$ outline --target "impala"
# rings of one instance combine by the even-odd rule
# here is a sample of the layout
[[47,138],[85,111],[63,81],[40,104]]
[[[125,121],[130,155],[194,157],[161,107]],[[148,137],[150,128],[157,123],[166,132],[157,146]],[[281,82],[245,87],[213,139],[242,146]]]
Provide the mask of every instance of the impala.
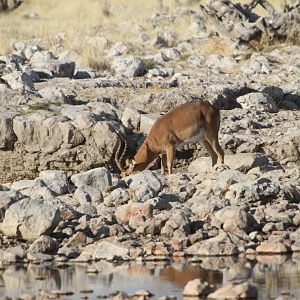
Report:
[[[152,161],[161,155],[161,172],[163,175],[168,168],[168,174],[172,174],[173,160],[174,160],[176,148],[178,148],[185,144],[192,143],[201,142],[208,152],[211,157],[213,167],[217,162],[224,163],[224,153],[220,146],[218,139],[218,134],[220,126],[220,111],[216,108],[206,101],[199,101],[197,102],[189,102],[176,107],[163,116],[156,120],[147,137],[137,152],[133,159],[126,159],[126,164],[122,167],[122,163],[127,147],[127,143],[124,137],[119,132],[118,134],[120,141],[119,146],[116,152],[115,159],[118,167],[121,171],[121,176],[126,176],[147,169]],[[120,149],[124,146],[122,153]]]

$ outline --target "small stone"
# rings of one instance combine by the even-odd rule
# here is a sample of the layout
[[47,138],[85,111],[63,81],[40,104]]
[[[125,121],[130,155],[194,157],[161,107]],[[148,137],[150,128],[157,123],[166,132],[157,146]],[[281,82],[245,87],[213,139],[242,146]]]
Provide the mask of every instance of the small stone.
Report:
[[183,296],[191,296],[195,297],[202,296],[206,296],[211,293],[215,290],[214,286],[210,285],[205,281],[203,281],[200,279],[195,279],[193,280],[188,282],[185,286],[183,290]]
[[232,284],[228,284],[220,288],[214,292],[208,295],[208,299],[238,299],[242,299],[246,298],[253,299],[251,298],[256,299],[257,297],[258,292],[256,287],[247,282],[246,282],[236,285]]
[[261,253],[271,253],[275,254],[276,253],[280,254],[281,253],[285,253],[289,252],[287,248],[284,244],[280,242],[268,241],[264,241],[256,248],[256,252]]

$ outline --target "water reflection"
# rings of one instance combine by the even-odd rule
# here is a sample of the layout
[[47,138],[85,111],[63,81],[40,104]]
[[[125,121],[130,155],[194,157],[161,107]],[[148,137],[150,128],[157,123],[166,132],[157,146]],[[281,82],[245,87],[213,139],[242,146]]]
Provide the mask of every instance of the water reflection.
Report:
[[[165,295],[176,295],[178,299],[182,299],[182,290],[188,281],[198,278],[205,280],[219,287],[232,279],[237,271],[238,277],[246,270],[250,268],[252,275],[251,280],[257,287],[259,291],[259,299],[266,299],[275,298],[283,291],[290,291],[296,298],[300,298],[300,254],[289,258],[285,256],[260,256],[251,260],[244,258],[232,257],[204,258],[200,261],[188,260],[177,260],[173,262],[130,263],[114,265],[104,261],[91,264],[72,264],[68,267],[63,269],[54,264],[34,265],[12,265],[0,271],[0,296],[16,297],[25,294],[36,294],[41,290],[54,290],[73,291],[75,295],[66,297],[69,299],[80,299],[80,292],[84,289],[90,289],[94,292],[88,296],[94,300],[98,294],[104,295],[118,290],[132,293],[140,289],[147,289],[154,293],[156,298]],[[91,274],[86,272],[91,267],[99,272]]]

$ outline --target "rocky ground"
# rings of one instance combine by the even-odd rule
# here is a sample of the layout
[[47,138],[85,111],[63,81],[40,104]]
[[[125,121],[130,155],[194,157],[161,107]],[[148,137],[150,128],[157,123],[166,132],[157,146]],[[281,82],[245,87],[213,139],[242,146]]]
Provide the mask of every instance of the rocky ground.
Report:
[[[119,42],[106,51],[111,65],[103,73],[77,66],[78,53],[71,51],[55,53],[30,41],[14,43],[15,52],[0,58],[0,222],[1,267],[18,262],[68,261],[85,262],[100,260],[115,261],[169,259],[173,257],[235,255],[254,256],[264,254],[292,253],[300,251],[300,79],[300,45],[280,44],[260,52],[231,43],[235,50],[231,56],[217,54],[199,55],[198,46],[206,43],[211,39],[198,28],[198,33],[188,40],[174,40],[166,34],[146,42],[149,47],[141,56],[126,56],[126,45]],[[113,159],[118,140],[115,130],[120,130],[130,141],[130,155],[141,143],[158,113],[166,112],[175,106],[193,100],[208,100],[221,109],[220,143],[225,152],[225,167],[213,169],[205,151],[199,146],[194,145],[178,151],[175,172],[169,176],[161,176],[158,170],[149,170],[121,179]],[[195,281],[184,293],[188,295],[195,289],[206,295],[213,292],[206,283]],[[237,291],[255,296],[255,289],[247,282]],[[192,13],[188,9],[176,13]],[[210,298],[219,298],[216,291]]]

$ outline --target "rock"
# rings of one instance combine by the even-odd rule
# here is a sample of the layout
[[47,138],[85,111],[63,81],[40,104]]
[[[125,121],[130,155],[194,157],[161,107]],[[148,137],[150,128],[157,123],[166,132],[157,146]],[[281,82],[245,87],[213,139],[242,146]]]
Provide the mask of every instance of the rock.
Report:
[[97,215],[97,209],[96,207],[92,205],[88,202],[89,203],[85,203],[79,206],[79,208],[77,210],[81,213],[88,216],[93,216]]
[[52,52],[50,51],[36,51],[32,56],[30,60],[31,64],[33,64],[37,62],[40,62],[55,59],[55,58]]
[[128,51],[128,47],[123,43],[121,42],[117,42],[110,50],[108,53],[108,56],[112,57],[117,56],[123,55],[124,54]]
[[97,120],[105,121],[108,120],[112,120],[120,122],[119,121],[119,115],[121,115],[121,111],[120,111],[115,107],[112,105],[108,103],[94,102],[92,102],[87,104],[91,111],[96,117]]
[[104,198],[104,202],[106,206],[113,206],[117,207],[123,204],[125,204],[130,200],[130,196],[127,190],[125,190],[121,188],[116,188],[118,189],[113,190],[108,196]]
[[67,77],[72,78],[74,74],[75,70],[75,61],[63,60],[47,59],[49,60],[33,61],[31,64],[33,70],[38,72],[40,70],[46,70],[46,72],[50,72],[51,73],[53,77]]
[[81,69],[76,69],[74,77],[76,79],[92,79],[96,78],[97,75],[95,70],[94,70],[90,68],[79,68]]
[[101,189],[112,185],[112,180],[110,172],[104,167],[99,167],[101,168],[96,168],[82,173],[76,174],[71,176],[71,180],[73,184],[77,187],[81,185],[87,185],[101,190]]
[[68,191],[69,186],[67,177],[66,172],[57,170],[44,170],[46,171],[41,171],[39,175],[39,179],[43,181],[49,189],[58,195],[61,195],[67,193]]
[[132,107],[128,107],[128,105],[123,111],[121,120],[125,127],[129,128],[138,130],[140,126],[141,114],[141,112],[140,111]]
[[229,155],[225,155],[225,164],[229,166],[231,170],[232,169],[237,170],[241,172],[246,173],[250,170],[256,167],[261,167],[269,165],[269,160],[268,156],[260,153],[237,153],[239,154]]
[[233,204],[239,204],[243,202],[251,203],[261,201],[264,203],[266,202],[270,202],[270,200],[278,197],[278,193],[280,192],[281,188],[278,184],[271,181],[270,179],[262,177],[258,179],[231,185],[225,195],[225,198],[229,200]]
[[215,216],[221,224],[221,229],[222,227],[224,231],[232,233],[237,233],[240,231],[250,232],[252,228],[252,227],[256,222],[252,215],[248,213],[244,210],[239,207],[235,207],[231,206],[229,207],[225,207],[215,213]]
[[103,201],[103,196],[101,190],[98,189],[91,186],[85,185],[79,185],[74,194],[74,198],[81,204],[83,204],[92,203],[97,204]]
[[52,102],[57,102],[58,104],[63,103],[71,103],[72,101],[76,96],[76,95],[74,92],[70,91],[65,88],[61,88],[49,86],[47,86],[39,90],[39,94],[44,98]]
[[271,70],[271,68],[268,59],[264,56],[258,53],[253,53],[249,61],[241,67],[241,71],[248,75],[257,74],[270,74]]
[[13,119],[16,115],[8,112],[0,112],[0,149],[3,150],[12,150],[17,139],[17,138],[13,130]]
[[285,253],[289,252],[287,248],[283,243],[274,241],[264,241],[257,247],[256,248],[256,252],[261,253],[265,253],[276,254]]
[[183,296],[192,297],[204,297],[211,293],[215,290],[214,286],[209,284],[205,281],[203,281],[200,279],[196,279],[189,281],[185,286],[183,290]]
[[284,97],[284,93],[282,88],[275,86],[268,86],[261,91],[264,93],[270,95],[275,102],[277,104],[282,101],[283,97]]
[[300,240],[296,241],[296,242],[292,244],[291,249],[292,252],[300,252]]
[[[252,169],[259,166],[260,167],[266,166],[270,164],[268,156],[260,153],[238,153],[231,155],[225,155],[224,162],[226,166],[233,170],[237,170],[241,172],[246,173]],[[211,166],[211,158],[207,157],[199,157],[193,161],[188,168],[189,172],[192,172],[204,174],[213,172],[214,169]],[[221,174],[226,174],[226,170],[220,172],[220,179],[222,178]],[[241,175],[241,178],[246,178],[245,176]]]
[[160,178],[152,172],[148,170],[137,173],[139,174],[129,176],[125,179],[127,184],[128,184],[130,189],[134,190],[137,199],[142,202],[146,201],[149,199],[156,197],[158,192],[162,189],[162,182]]
[[78,61],[80,58],[80,54],[76,51],[72,49],[70,50],[68,50],[62,53],[58,56],[58,60],[65,61],[71,61],[78,62]]
[[30,60],[34,53],[38,51],[41,51],[41,49],[38,45],[33,43],[29,41],[17,41],[13,43],[13,48],[18,51],[21,51],[24,55],[26,58],[26,59]]
[[[197,254],[203,256],[218,256],[222,255],[227,256],[235,255],[239,253],[237,246],[234,244],[226,233],[220,233],[218,236],[205,240],[199,244],[199,248],[195,254]],[[189,248],[188,251],[189,253]]]
[[158,77],[166,77],[174,75],[174,69],[172,68],[164,68],[160,66],[155,66],[155,67],[148,70],[147,78]]
[[277,113],[278,109],[276,104],[271,96],[267,94],[261,93],[249,93],[245,95],[237,98],[237,102],[241,104],[244,110],[245,109],[251,109],[256,111],[260,111],[273,113]]
[[4,218],[6,210],[14,203],[21,199],[22,197],[20,193],[12,190],[10,191],[0,191],[0,222],[2,222]]
[[58,250],[59,246],[58,242],[54,239],[48,236],[44,235],[43,235],[38,238],[30,245],[29,250],[32,253],[39,253],[52,254],[56,254]]
[[169,48],[167,49],[163,49],[161,52],[162,56],[164,61],[176,60],[180,59],[181,55],[181,51],[179,49],[175,48]]
[[11,247],[10,247],[6,249],[0,249],[0,265],[4,265],[15,264],[15,263],[23,261],[25,257],[26,253],[24,249],[23,249],[21,245],[17,245],[19,246]]
[[164,47],[168,47],[168,43],[167,41],[164,37],[160,36],[156,36],[152,41],[151,44],[155,47],[160,48]]
[[236,285],[232,284],[228,284],[220,288],[206,297],[209,299],[256,299],[258,294],[257,288],[249,283],[250,282],[246,282]]
[[150,134],[149,133],[152,127],[155,122],[161,115],[159,114],[141,114],[140,117],[140,131],[146,134]]
[[[33,198],[50,199],[54,199],[54,198],[56,195],[56,193],[49,189],[44,182],[39,179],[37,179],[32,182],[34,182],[33,185],[26,188],[21,189],[20,192],[23,196],[25,196]],[[11,185],[15,188],[15,184]]]
[[205,58],[203,56],[197,55],[190,55],[187,60],[187,63],[191,64],[193,66],[198,67],[202,67],[205,63]]
[[115,130],[120,130],[120,125],[118,122],[112,121],[100,121],[96,123],[97,124],[93,127],[92,134],[92,135],[96,144],[97,148],[108,153],[113,154],[114,154],[115,147],[118,140],[117,133],[116,135]]
[[171,216],[169,220],[166,222],[166,226],[168,226],[175,230],[181,227],[189,227],[189,225],[191,222],[189,218],[184,212],[180,211],[176,212],[174,212]]
[[53,205],[53,202],[45,200],[37,199],[30,199],[26,198],[15,203],[11,205],[5,213],[5,217],[1,226],[1,230],[4,234],[8,236],[14,237],[16,236],[25,240],[32,241],[36,240],[39,236],[44,235],[50,235],[59,223],[60,219],[60,212],[57,205]]
[[149,170],[146,170],[134,175],[129,176],[125,178],[126,182],[131,189],[135,190],[140,189],[141,185],[146,184],[150,187],[156,192],[162,191],[161,190],[163,186],[163,183],[160,177],[158,176],[153,172]]
[[295,241],[299,241],[300,239],[300,228],[299,228],[293,232],[290,233],[290,236],[291,240]]
[[115,244],[111,242],[103,240],[104,241],[99,241],[93,244],[91,248],[93,249],[92,256],[93,258],[97,260],[101,259],[105,259],[112,260],[110,259],[128,260],[128,258],[129,250],[121,245]]
[[285,100],[280,103],[280,108],[291,110],[296,110],[298,109],[298,105],[293,102],[292,102],[288,100]]
[[54,260],[54,257],[52,255],[41,253],[34,253],[29,251],[27,254],[27,258],[29,262],[32,262],[38,264],[48,261],[50,261]]
[[[192,173],[199,173],[204,174],[213,172],[211,158],[207,157],[200,157],[192,161],[188,168],[188,171]],[[225,154],[225,158],[226,160],[226,156]]]
[[13,119],[13,130],[17,137],[19,143],[22,143],[26,151],[32,153],[37,152],[41,152],[49,154],[56,152],[64,145],[68,144],[74,146],[78,145],[84,141],[84,137],[74,126],[67,122],[65,117],[61,116],[52,116],[52,113],[45,111],[38,111],[27,116],[27,115],[18,116]]
[[240,283],[244,282],[250,279],[252,274],[252,269],[251,264],[247,262],[248,263],[242,262],[244,263],[237,263],[230,266],[228,270],[224,272],[224,279],[231,283],[237,284]]
[[18,71],[15,71],[6,75],[2,76],[2,78],[9,86],[11,88],[15,90],[20,90],[35,91],[35,89],[34,84],[31,78],[27,73]]
[[147,219],[152,218],[153,214],[153,207],[151,204],[135,202],[133,202],[117,207],[116,213],[116,217],[124,224],[128,224],[131,218],[137,216],[142,216],[146,218]]
[[36,179],[32,180],[25,180],[27,179],[18,181],[12,183],[10,189],[16,191],[20,191],[25,189],[32,188],[37,184],[37,180]]
[[122,75],[126,77],[135,77],[144,75],[145,71],[145,66],[143,62],[140,59],[133,56],[130,56],[126,57],[115,58],[112,62],[111,67],[114,72],[118,75]]
[[237,63],[233,58],[229,57],[225,57],[221,55],[217,54],[211,54],[208,58],[206,62],[206,65],[211,68],[219,68],[226,72],[232,70],[237,67]]

